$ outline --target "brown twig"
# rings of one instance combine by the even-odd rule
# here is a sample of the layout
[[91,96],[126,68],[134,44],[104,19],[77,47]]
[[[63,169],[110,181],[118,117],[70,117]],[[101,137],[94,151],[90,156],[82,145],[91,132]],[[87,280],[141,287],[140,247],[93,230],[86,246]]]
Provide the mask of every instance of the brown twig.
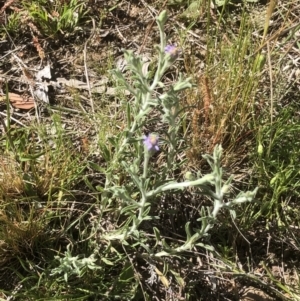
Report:
[[10,0],[6,1],[6,2],[3,6],[0,11],[0,15],[4,12],[6,8],[10,6],[14,1],[15,0]]

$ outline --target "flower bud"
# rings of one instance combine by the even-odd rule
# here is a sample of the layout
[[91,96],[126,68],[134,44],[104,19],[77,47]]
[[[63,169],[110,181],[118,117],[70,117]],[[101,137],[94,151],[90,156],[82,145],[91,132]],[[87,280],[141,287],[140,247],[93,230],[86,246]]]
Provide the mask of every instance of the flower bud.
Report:
[[164,26],[168,18],[167,13],[166,9],[165,11],[164,9],[157,18],[157,21],[161,23],[162,26]]

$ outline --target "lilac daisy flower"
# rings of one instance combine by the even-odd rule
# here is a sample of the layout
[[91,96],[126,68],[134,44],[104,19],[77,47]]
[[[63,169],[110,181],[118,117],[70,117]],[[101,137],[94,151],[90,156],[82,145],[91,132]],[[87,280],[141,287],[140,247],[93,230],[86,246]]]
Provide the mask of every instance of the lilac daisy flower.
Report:
[[158,143],[158,135],[154,134],[149,134],[148,136],[144,136],[144,140],[143,142],[146,147],[148,151],[157,151],[159,150]]
[[165,48],[165,52],[170,55],[173,59],[175,59],[180,55],[181,51],[179,48],[173,45],[167,45]]

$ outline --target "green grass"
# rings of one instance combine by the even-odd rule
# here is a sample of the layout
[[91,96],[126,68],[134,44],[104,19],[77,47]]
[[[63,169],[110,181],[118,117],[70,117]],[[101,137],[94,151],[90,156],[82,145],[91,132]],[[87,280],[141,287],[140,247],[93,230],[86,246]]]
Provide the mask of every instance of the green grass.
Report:
[[34,34],[43,37],[59,38],[67,34],[74,33],[77,27],[85,20],[85,15],[89,12],[85,5],[84,1],[73,0],[69,1],[59,1],[61,0],[49,1],[39,0],[37,1],[22,1],[15,6],[8,6],[13,12],[9,15],[6,28],[8,33],[12,34],[16,33],[16,29],[22,27],[25,29],[31,29]]
[[[223,167],[225,175],[233,175],[234,181],[228,192],[236,196],[240,190],[253,190],[257,185],[259,189],[254,203],[243,204],[236,209],[236,218],[223,212],[219,215],[217,223],[201,246],[175,256],[153,257],[154,253],[162,250],[162,238],[172,249],[184,243],[188,234],[185,226],[188,221],[191,229],[196,229],[205,206],[211,206],[211,202],[195,188],[158,197],[153,202],[149,215],[160,217],[142,223],[140,228],[125,241],[103,239],[106,232],[126,228],[132,221],[130,214],[134,209],[125,206],[120,196],[123,188],[131,200],[139,199],[139,191],[127,172],[132,167],[134,154],[140,152],[139,141],[133,141],[122,158],[117,152],[133,112],[132,99],[124,94],[110,71],[115,67],[113,50],[106,61],[89,65],[94,77],[108,76],[110,86],[117,89],[115,95],[95,94],[91,96],[96,112],[91,114],[89,94],[70,88],[67,97],[55,98],[55,106],[46,105],[38,121],[32,116],[22,121],[23,127],[9,118],[19,116],[4,103],[2,107],[10,122],[3,117],[1,125],[6,124],[0,144],[0,299],[6,300],[13,295],[15,300],[152,300],[155,291],[160,301],[172,297],[176,300],[238,300],[238,291],[243,286],[252,286],[281,300],[300,300],[298,275],[300,269],[299,258],[299,189],[300,185],[299,162],[299,113],[297,81],[291,83],[281,71],[289,62],[287,55],[298,57],[290,49],[278,47],[292,47],[294,36],[279,36],[283,28],[294,21],[293,10],[300,3],[290,0],[277,8],[275,26],[270,26],[267,38],[273,35],[269,50],[262,46],[263,25],[258,29],[252,18],[254,12],[262,7],[248,4],[209,10],[210,2],[202,0],[201,13],[206,22],[195,16],[187,16],[182,12],[190,6],[190,2],[170,7],[175,13],[172,18],[184,21],[190,30],[198,29],[205,38],[199,42],[205,51],[199,52],[187,30],[178,29],[175,22],[170,24],[183,48],[182,59],[176,62],[164,80],[176,76],[177,68],[193,79],[194,87],[181,95],[180,151],[174,157],[178,168],[169,171],[165,160],[168,150],[163,148],[151,163],[153,170],[164,168],[163,176],[156,171],[151,175],[148,185],[170,179],[181,181],[188,170],[194,174],[208,173],[208,167],[202,158],[203,154],[212,152],[215,145],[220,144],[224,147]],[[34,53],[24,51],[26,59],[55,55],[53,49],[69,47],[71,53],[76,53],[79,39],[84,43],[88,37],[85,32],[92,32],[93,18],[98,29],[107,28],[110,16],[123,8],[121,3],[109,2],[108,7],[95,9],[90,1],[38,1],[17,1],[6,8],[7,20],[0,30],[2,39],[11,39],[16,46],[26,44],[27,39],[37,37]],[[137,128],[140,133],[156,130],[162,131],[155,111],[148,128]],[[76,67],[70,65],[67,73],[57,65],[57,72],[65,72],[63,76],[80,78]],[[217,291],[211,288],[212,282],[207,275],[218,276]],[[10,80],[7,86],[9,92],[16,90],[16,85]],[[105,185],[118,187],[119,191],[105,191]],[[151,5],[157,9],[161,8],[158,2]],[[270,80],[270,67],[272,71],[272,94]],[[87,53],[94,51],[88,44]],[[3,57],[5,64],[11,63]]]

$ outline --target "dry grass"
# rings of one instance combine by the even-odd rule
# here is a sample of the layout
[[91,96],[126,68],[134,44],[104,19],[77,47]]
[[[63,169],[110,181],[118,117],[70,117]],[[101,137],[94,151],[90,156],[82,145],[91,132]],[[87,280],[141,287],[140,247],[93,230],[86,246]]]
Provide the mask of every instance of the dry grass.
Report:
[[[240,290],[244,286],[248,286],[256,299],[262,293],[266,301],[271,295],[278,300],[299,300],[299,269],[298,214],[299,186],[298,163],[299,85],[298,68],[299,0],[280,1],[271,16],[264,5],[231,7],[222,10],[208,9],[209,1],[203,1],[200,14],[193,20],[186,19],[182,13],[187,6],[168,6],[168,10],[173,14],[166,31],[171,41],[181,41],[184,61],[178,60],[167,76],[174,77],[181,71],[193,78],[195,87],[182,96],[182,107],[188,107],[182,126],[187,149],[177,156],[188,159],[178,172],[179,176],[186,170],[201,172],[207,170],[201,155],[211,152],[216,144],[223,144],[225,173],[234,175],[238,182],[235,191],[248,185],[260,187],[257,202],[237,211],[237,218],[234,222],[230,216],[220,215],[220,225],[213,230],[207,243],[215,247],[215,253],[199,247],[181,256],[158,260],[147,253],[154,244],[153,231],[144,226],[141,245],[110,243],[101,240],[102,229],[117,229],[123,221],[119,202],[102,203],[102,194],[106,173],[126,123],[125,105],[131,101],[130,96],[118,91],[117,83],[108,71],[116,66],[121,57],[120,47],[137,50],[143,56],[154,55],[153,44],[157,44],[157,32],[152,18],[162,8],[158,2],[99,2],[99,8],[89,1],[84,1],[82,14],[75,26],[70,27],[60,19],[62,12],[56,4],[67,5],[71,1],[55,1],[54,8],[49,1],[43,11],[52,21],[32,13],[34,8],[43,1],[0,3],[0,19],[6,22],[0,32],[4,42],[0,44],[3,55],[0,65],[0,77],[8,82],[8,92],[30,89],[30,85],[21,80],[22,71],[12,55],[16,54],[29,69],[35,69],[47,59],[51,62],[54,76],[86,81],[84,73],[87,68],[90,83],[106,75],[109,80],[103,93],[91,95],[90,91],[65,87],[52,89],[50,96],[50,105],[39,104],[39,120],[35,120],[35,112],[18,110],[9,112],[6,105],[0,106],[6,117],[14,118],[2,134],[0,161],[0,289],[3,298],[8,299],[19,283],[16,300],[111,300],[117,296],[124,299],[151,300],[150,295],[162,300],[247,300],[247,293]],[[200,197],[192,190],[185,194],[171,195],[154,206],[153,215],[161,217],[154,226],[160,227],[168,242],[174,245],[185,240],[184,222],[190,221],[193,227],[199,217],[199,208],[210,205],[210,201]],[[54,255],[64,256],[68,244],[72,249],[72,256],[82,258],[88,254],[99,254],[98,269],[85,271],[84,277],[70,277],[68,285],[64,282],[63,273],[50,278],[51,270],[60,266]],[[120,186],[128,180],[116,166],[112,179]],[[156,277],[157,282],[149,285],[150,276]],[[90,21],[82,22],[90,18],[95,20],[95,29]],[[96,114],[91,113],[91,98]],[[84,58],[82,45],[86,42],[86,46]],[[109,88],[116,88],[110,95]],[[3,95],[7,92],[3,83]]]
[[16,161],[15,156],[10,153],[1,155],[0,160],[0,176],[1,174],[0,181],[0,192],[2,197],[5,196],[13,197],[18,195],[22,195],[25,191],[25,185],[23,177],[23,172],[19,163]]

